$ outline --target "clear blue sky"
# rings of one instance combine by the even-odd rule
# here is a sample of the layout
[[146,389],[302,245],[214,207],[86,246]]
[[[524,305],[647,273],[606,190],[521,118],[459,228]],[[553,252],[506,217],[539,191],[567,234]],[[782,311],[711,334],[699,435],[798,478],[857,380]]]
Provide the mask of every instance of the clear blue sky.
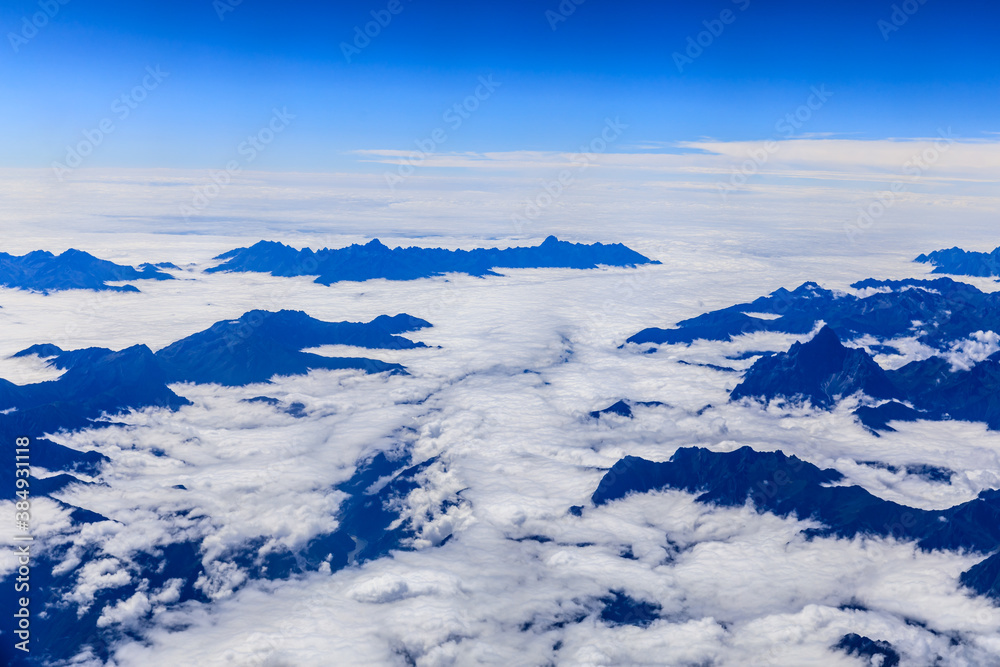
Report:
[[[551,11],[559,13],[560,0],[485,2],[399,0],[401,9],[348,63],[341,48],[390,1],[275,2],[270,0],[176,0],[165,2],[78,0],[7,0],[0,5],[0,122],[0,166],[47,166],[107,118],[115,131],[97,146],[88,163],[97,166],[217,167],[233,157],[240,142],[266,125],[275,106],[297,116],[255,164],[256,168],[307,171],[338,170],[355,162],[350,152],[361,149],[411,149],[414,141],[445,125],[443,112],[475,91],[478,77],[491,75],[502,85],[447,139],[448,151],[575,150],[599,130],[609,115],[629,124],[629,145],[713,138],[725,141],[773,137],[775,122],[807,100],[811,86],[826,85],[835,95],[802,131],[872,138],[931,136],[948,125],[960,136],[978,138],[1000,130],[1000,42],[997,38],[999,3],[962,0],[910,0],[915,12],[890,33],[878,21],[892,21],[893,2],[844,0],[833,2],[745,0],[633,2],[585,0],[553,28]],[[142,82],[148,66],[170,73],[124,120],[111,105]],[[731,20],[681,72],[673,57],[726,9]],[[34,35],[23,22],[47,8],[52,15]]]

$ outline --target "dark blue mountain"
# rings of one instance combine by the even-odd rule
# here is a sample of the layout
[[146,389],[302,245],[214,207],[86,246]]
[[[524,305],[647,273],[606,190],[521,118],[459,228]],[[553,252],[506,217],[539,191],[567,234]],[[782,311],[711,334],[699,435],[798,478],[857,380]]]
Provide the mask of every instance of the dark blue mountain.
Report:
[[[38,435],[63,429],[71,430],[84,427],[103,413],[116,414],[128,409],[158,406],[174,409],[189,402],[167,388],[168,380],[152,351],[144,345],[138,345],[119,351],[95,348],[60,353],[48,363],[66,371],[58,380],[20,386],[0,379],[0,411],[13,410],[0,416],[0,432],[5,438],[20,435]],[[43,350],[48,354],[57,349],[53,346],[44,346]]]
[[299,374],[321,368],[358,368],[371,372],[405,372],[402,366],[363,358],[329,358],[298,351],[302,348],[325,344],[341,344],[375,348],[404,349],[424,346],[395,334],[429,326],[427,322],[407,315],[381,316],[369,323],[329,323],[314,319],[299,311],[252,311],[237,320],[221,322],[204,331],[181,340],[154,354],[147,346],[137,345],[120,351],[98,348],[65,351],[52,344],[33,345],[13,356],[37,355],[46,359],[49,365],[66,371],[56,380],[22,386],[0,379],[0,415],[0,434],[7,438],[83,428],[104,413],[111,415],[134,409],[156,406],[175,409],[189,402],[167,388],[173,382],[203,382],[233,385],[267,381],[271,376]]
[[940,250],[918,256],[914,261],[921,263],[928,263],[934,266],[933,273],[981,277],[993,277],[1000,276],[1000,246],[989,253],[966,251],[957,247]]
[[[380,317],[367,324],[322,322],[297,312],[265,313],[254,311],[233,322],[227,322],[183,340],[156,355],[144,344],[117,351],[97,347],[66,351],[52,344],[33,345],[14,356],[38,355],[65,372],[56,380],[22,386],[0,379],[0,440],[12,443],[17,436],[31,436],[31,465],[58,473],[46,479],[29,478],[33,498],[56,493],[88,476],[98,476],[105,457],[93,452],[81,452],[40,438],[43,434],[94,426],[98,417],[154,406],[176,409],[189,402],[168,388],[171,381],[201,381],[234,384],[244,381],[263,381],[277,374],[303,373],[312,368],[358,367],[373,372],[385,370],[403,372],[402,366],[363,359],[331,359],[298,352],[299,348],[331,342],[370,347],[405,348],[422,346],[395,334],[430,325],[406,315]],[[379,475],[364,487],[389,474],[394,475],[377,497],[363,493],[343,503],[341,531],[315,539],[301,553],[260,555],[250,547],[230,557],[256,576],[283,576],[319,565],[325,558],[339,568],[350,559],[360,560],[399,546],[408,534],[405,523],[390,531],[387,526],[398,517],[379,503],[399,500],[413,485],[412,478],[418,470],[398,472],[405,462],[381,465]],[[37,646],[47,637],[46,650],[63,659],[71,656],[59,650],[74,651],[90,642],[100,654],[113,637],[96,633],[96,615],[105,602],[119,599],[120,590],[101,592],[95,609],[80,619],[68,603],[53,603],[44,622],[38,615],[43,610],[34,608]],[[149,554],[146,562],[133,565],[155,587],[176,575],[185,580],[184,599],[199,599],[193,584],[201,572],[197,544],[165,546],[162,554]],[[51,578],[51,567],[67,554],[55,550],[33,568],[33,584],[45,591],[69,587],[73,579]],[[103,521],[101,515],[60,503],[68,510],[75,524]],[[0,484],[14,489],[14,467],[0,465]],[[304,406],[294,403],[287,408],[291,414],[300,414]],[[79,637],[79,643],[60,643],[64,636]],[[9,580],[2,596],[9,596],[14,586]]]
[[373,457],[359,463],[352,478],[332,488],[349,495],[337,510],[338,527],[336,531],[315,537],[300,550],[263,550],[267,540],[242,546],[238,551],[223,556],[246,570],[253,579],[283,579],[296,574],[319,569],[325,563],[329,563],[332,571],[389,555],[393,551],[410,548],[406,544],[415,535],[408,519],[392,529],[391,524],[398,521],[406,496],[419,486],[415,478],[437,460],[432,458],[414,466],[408,456],[390,457],[381,452]]
[[960,578],[961,583],[976,593],[990,598],[1000,603],[1000,553],[996,553],[963,573]]
[[830,326],[825,326],[808,342],[793,344],[788,352],[758,359],[746,373],[742,382],[730,393],[733,400],[749,397],[768,401],[780,397],[798,401],[807,400],[817,407],[829,407],[839,399],[860,392],[872,398],[886,399],[898,397],[898,392],[889,380],[885,372],[864,350],[845,347]]
[[635,406],[650,407],[662,406],[666,404],[656,401],[632,401],[624,399],[618,401],[606,408],[599,410],[590,412],[589,415],[593,418],[597,419],[604,415],[614,414],[628,418],[632,418],[633,414],[632,409]]
[[[722,506],[741,506],[750,500],[758,512],[769,512],[782,517],[794,515],[801,519],[813,519],[823,524],[823,528],[807,531],[808,535],[852,538],[859,535],[882,536],[914,541],[924,550],[945,549],[989,553],[1000,547],[1000,490],[982,491],[976,499],[944,510],[922,510],[883,500],[856,486],[828,486],[843,481],[843,475],[835,470],[825,470],[781,452],[760,452],[744,447],[733,452],[717,453],[701,448],[680,448],[668,462],[656,463],[636,457],[624,457],[605,474],[591,498],[596,507],[637,493],[673,489],[698,494],[697,501]],[[960,576],[962,584],[976,592],[1000,601],[1000,554],[995,553]]]
[[133,292],[140,291],[132,285],[108,286],[107,282],[147,279],[163,280],[172,279],[171,275],[157,270],[156,266],[144,265],[141,271],[129,266],[122,266],[106,260],[102,260],[82,251],[70,249],[57,256],[49,252],[40,250],[21,256],[0,253],[0,286],[45,292],[58,290],[81,289]]
[[[298,402],[293,402],[282,408],[282,411],[296,418],[300,418],[305,416],[305,404]],[[277,408],[281,405],[281,401],[272,397],[259,396],[247,399],[242,399],[242,402],[253,403],[264,403],[273,407]]]
[[644,264],[659,264],[620,244],[577,244],[561,241],[550,235],[540,246],[502,249],[449,250],[440,248],[398,247],[391,249],[375,239],[364,245],[354,244],[345,248],[313,250],[306,248],[300,251],[277,242],[261,241],[248,248],[237,248],[215,258],[225,261],[207,272],[233,271],[269,273],[276,276],[317,276],[315,282],[326,285],[344,281],[363,281],[381,278],[392,280],[411,280],[455,272],[476,276],[499,275],[492,269],[505,268],[564,268],[591,269],[600,266],[634,266]]
[[168,388],[169,383],[186,382],[240,385],[266,381],[273,376],[302,374],[314,369],[358,368],[369,372],[406,372],[400,365],[362,358],[330,358],[299,351],[303,348],[326,344],[341,344],[372,348],[403,349],[424,346],[395,334],[431,326],[425,321],[406,315],[380,316],[369,323],[325,323],[298,311],[251,311],[237,320],[216,323],[213,327],[179,341],[155,353],[142,344],[119,351],[97,348],[64,351],[52,344],[33,345],[13,356],[37,355],[46,359],[49,365],[66,371],[57,380],[22,386],[0,379],[0,411],[10,411],[0,415],[0,435],[7,437],[43,434],[86,427],[103,414],[113,415],[133,409],[156,406],[174,409],[189,403]]
[[893,536],[898,539],[915,541],[921,549],[962,549],[989,554],[1000,545],[1000,491],[982,491],[976,499],[945,510],[922,510],[883,500],[856,486],[828,486],[844,479],[840,472],[825,470],[780,452],[760,452],[745,447],[732,452],[718,453],[700,448],[681,448],[668,462],[658,463],[628,456],[615,464],[604,477],[591,498],[594,505],[599,506],[635,493],[672,489],[698,494],[697,501],[722,506],[743,506],[749,499],[757,511],[819,521],[824,527],[808,532],[812,535],[852,538],[858,535]]
[[793,345],[789,352],[758,360],[747,372],[743,382],[730,393],[733,400],[749,397],[768,401],[777,398],[810,400],[818,407],[831,407],[837,399],[860,391],[875,399],[894,399],[877,406],[863,406],[854,413],[872,431],[894,430],[887,424],[891,421],[942,420],[959,420],[985,423],[991,429],[1000,430],[1000,352],[978,363],[968,370],[952,370],[950,362],[941,357],[933,357],[890,371],[883,371],[864,350],[844,348],[833,332],[824,330],[808,343]]
[[966,421],[985,422],[991,429],[1000,430],[1000,352],[966,370],[952,371],[950,362],[939,357],[913,362],[897,370],[888,372],[890,380],[914,406],[937,419],[953,419]]
[[[863,297],[826,290],[811,282],[805,283],[792,292],[782,288],[765,297],[701,315],[681,322],[673,329],[648,328],[630,337],[626,342],[666,344],[690,343],[697,339],[728,340],[739,335],[757,332],[777,332],[801,335],[811,332],[819,321],[823,321],[847,340],[867,334],[887,341],[899,337],[915,336],[920,342],[942,350],[955,340],[966,338],[978,331],[1000,331],[1000,292],[985,293],[970,285],[947,278],[932,280],[879,281],[870,279],[853,284],[856,289],[872,288],[879,291]],[[777,320],[749,316],[747,312],[777,315]]]
[[590,416],[594,418],[599,418],[603,415],[609,414],[613,414],[629,418],[632,418],[632,411],[630,406],[625,400],[620,400],[610,406],[601,410],[589,412]]
[[27,357],[33,355],[44,359],[57,356],[63,354],[64,350],[53,344],[37,344],[31,346],[12,355],[13,358]]
[[156,356],[170,381],[178,382],[215,383],[232,386],[268,381],[273,375],[297,375],[316,369],[359,369],[371,373],[385,372],[404,373],[403,366],[364,358],[333,358],[300,351],[304,348],[330,344],[338,344],[375,349],[407,349],[426,346],[395,334],[431,326],[428,322],[403,314],[393,317],[381,316],[368,323],[339,322],[333,323],[314,319],[302,312],[285,310],[275,313],[256,310],[247,313],[237,320],[219,322],[208,329],[178,341],[158,351]]
[[[49,362],[67,371],[57,380],[21,386],[0,379],[0,424],[0,441],[11,442],[22,435],[31,437],[31,466],[63,474],[44,481],[29,479],[33,495],[44,495],[57,492],[67,485],[79,481],[78,475],[96,476],[106,458],[95,452],[82,452],[51,442],[41,435],[91,426],[103,414],[113,415],[129,409],[157,406],[175,409],[189,402],[168,389],[166,377],[149,348],[139,345],[119,351],[95,348],[59,354]],[[0,466],[0,484],[13,488],[15,471],[11,465]],[[72,507],[76,521],[97,520],[84,510]],[[59,349],[54,346],[35,346],[34,350],[50,356]]]
[[[897,667],[900,663],[901,656],[889,642],[873,639],[851,633],[844,636],[833,648],[844,652],[849,655],[865,658],[867,664],[873,665],[877,664],[881,667]],[[876,663],[873,659],[877,656],[881,657],[881,661]]]

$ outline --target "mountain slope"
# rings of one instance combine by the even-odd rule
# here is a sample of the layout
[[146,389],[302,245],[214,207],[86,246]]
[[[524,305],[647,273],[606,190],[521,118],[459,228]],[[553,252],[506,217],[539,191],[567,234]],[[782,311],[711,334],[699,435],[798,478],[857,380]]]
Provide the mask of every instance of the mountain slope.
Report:
[[158,351],[156,356],[171,382],[217,383],[232,386],[266,381],[275,375],[298,375],[313,369],[333,369],[356,368],[371,373],[388,371],[396,373],[405,372],[400,365],[362,358],[333,358],[300,351],[305,348],[331,344],[337,344],[376,349],[407,349],[425,346],[395,334],[431,326],[428,322],[404,314],[393,317],[382,316],[368,323],[325,322],[312,318],[300,311],[283,310],[276,313],[264,311],[250,311],[236,320],[218,322],[208,329],[178,341]]

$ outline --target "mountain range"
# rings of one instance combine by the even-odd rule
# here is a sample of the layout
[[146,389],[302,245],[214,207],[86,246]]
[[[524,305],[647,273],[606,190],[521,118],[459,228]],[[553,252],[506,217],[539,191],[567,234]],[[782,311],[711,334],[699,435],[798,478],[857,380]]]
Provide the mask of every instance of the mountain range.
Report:
[[[146,345],[137,345],[121,350],[94,348],[64,351],[52,344],[37,344],[19,352],[14,357],[39,356],[51,367],[66,371],[56,380],[20,386],[0,378],[0,436],[8,441],[25,434],[45,434],[97,425],[96,419],[153,406],[174,410],[190,403],[170,389],[169,384],[187,382],[235,386],[267,381],[275,375],[297,375],[316,369],[356,369],[371,373],[406,373],[401,365],[364,358],[336,358],[301,352],[301,348],[329,344],[339,344],[378,349],[404,349],[424,346],[396,334],[432,326],[428,322],[403,314],[393,317],[381,316],[367,323],[317,321],[300,311],[250,311],[237,320],[223,321],[153,353]],[[33,450],[32,464],[54,472],[95,474],[101,457],[42,440]],[[0,469],[0,482],[13,484],[14,470],[4,465]]]
[[259,272],[279,276],[317,276],[315,282],[326,285],[344,281],[363,281],[382,278],[399,281],[412,280],[452,273],[462,273],[478,277],[499,275],[493,269],[506,268],[561,268],[592,269],[603,265],[629,267],[646,264],[660,264],[620,244],[579,244],[562,241],[551,235],[537,247],[479,248],[471,250],[413,247],[389,248],[376,238],[364,245],[354,244],[344,248],[314,250],[307,248],[299,250],[281,243],[263,240],[250,247],[231,250],[216,257],[224,262],[206,272]]
[[989,253],[981,252],[967,251],[957,247],[942,249],[918,256],[914,261],[920,263],[927,263],[934,266],[933,273],[980,277],[995,277],[1000,276],[1000,246]]
[[985,293],[973,286],[946,278],[932,280],[864,280],[851,285],[860,295],[823,289],[816,283],[808,282],[791,291],[782,288],[748,303],[738,304],[679,322],[674,328],[647,328],[628,338],[626,343],[689,344],[696,340],[727,341],[741,335],[759,332],[774,332],[801,335],[811,332],[819,322],[824,322],[840,334],[852,338],[871,335],[891,345],[892,339],[910,337],[937,349],[944,349],[955,340],[966,338],[978,331],[1000,331],[1000,292]]
[[45,250],[33,251],[20,257],[0,252],[0,286],[42,292],[76,289],[84,289],[100,291],[139,292],[138,288],[131,285],[111,286],[106,283],[130,280],[168,280],[174,277],[157,269],[165,265],[144,264],[140,271],[130,266],[119,265],[107,260],[101,260],[88,253],[71,248],[57,256]]
[[745,374],[743,380],[731,393],[731,399],[755,398],[767,402],[778,398],[798,402],[807,400],[816,407],[830,408],[840,399],[859,393],[885,402],[860,407],[856,415],[872,430],[891,430],[888,421],[938,420],[951,419],[986,423],[990,429],[1000,430],[1000,351],[966,369],[954,367],[948,360],[939,356],[912,362],[898,369],[884,371],[864,349],[845,347],[831,327],[825,326],[812,339],[803,343],[796,343],[786,352],[758,359]]

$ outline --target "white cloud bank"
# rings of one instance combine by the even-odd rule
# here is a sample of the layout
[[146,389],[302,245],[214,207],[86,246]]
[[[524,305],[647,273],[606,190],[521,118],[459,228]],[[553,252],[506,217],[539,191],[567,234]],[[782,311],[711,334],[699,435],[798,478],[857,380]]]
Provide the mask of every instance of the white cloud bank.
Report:
[[[106,297],[77,292],[42,295],[0,289],[1,357],[38,342],[118,348],[141,342],[155,348],[256,307],[301,309],[320,319],[366,321],[379,314],[407,312],[436,325],[412,336],[435,347],[384,354],[410,368],[411,377],[372,377],[350,372],[319,372],[247,388],[176,386],[194,404],[172,414],[153,410],[125,417],[124,426],[57,437],[67,445],[99,451],[113,459],[99,485],[70,487],[60,497],[116,520],[73,534],[64,515],[40,501],[38,524],[75,542],[62,565],[78,582],[72,602],[86,606],[96,591],[118,586],[122,598],[101,610],[102,625],[141,634],[116,645],[115,665],[327,665],[417,664],[423,666],[482,664],[851,665],[857,661],[828,648],[849,631],[893,642],[911,664],[980,665],[1000,660],[1000,611],[958,589],[957,576],[981,557],[915,551],[911,545],[876,539],[803,539],[799,521],[698,505],[685,493],[650,493],[571,517],[568,507],[586,504],[606,468],[626,454],[664,461],[679,447],[778,449],[838,471],[881,497],[921,508],[948,507],[1000,485],[1000,435],[975,424],[916,422],[876,439],[853,420],[849,412],[784,411],[726,403],[739,375],[677,361],[740,366],[724,357],[745,349],[781,348],[792,340],[780,335],[643,354],[617,348],[628,335],[811,280],[841,290],[857,279],[923,276],[929,268],[909,262],[917,253],[957,243],[982,249],[996,244],[981,232],[995,212],[996,144],[970,141],[953,147],[911,194],[854,243],[842,228],[919,146],[913,142],[788,141],[743,195],[722,203],[714,186],[749,146],[704,144],[698,155],[607,155],[524,233],[535,239],[551,231],[571,240],[623,241],[664,264],[632,270],[521,270],[491,279],[451,276],[411,282],[317,285],[304,278],[174,271],[181,280],[138,284],[143,293]],[[175,205],[201,176],[178,172],[83,172],[60,187],[38,172],[3,173],[1,213],[10,226],[8,252],[74,245],[119,262],[170,261],[203,269],[214,254],[265,237],[316,247],[371,238],[458,247],[517,241],[508,218],[566,156],[477,155],[460,175],[424,168],[393,195],[375,175],[243,175],[197,221],[177,218]],[[201,584],[213,603],[176,605],[177,583],[152,591],[114,565],[170,541],[198,539],[205,562],[257,536],[291,547],[333,528],[340,497],[329,488],[348,477],[358,457],[405,443],[419,460],[439,456],[408,501],[420,535],[416,550],[359,566],[278,582],[243,581],[240,570],[216,560]],[[663,618],[646,629],[608,626],[597,619],[599,599],[613,589],[661,605]],[[856,463],[945,465],[957,472],[951,486]],[[636,410],[635,420],[593,420],[586,415],[623,397],[669,405]],[[306,405],[302,419],[241,399],[263,394]],[[977,360],[997,343],[986,334],[955,348],[962,360]],[[42,377],[39,367],[2,361],[24,381]],[[80,562],[87,545],[99,549],[95,560]],[[440,501],[457,497],[464,502],[443,512]],[[552,541],[514,541],[537,534]]]

